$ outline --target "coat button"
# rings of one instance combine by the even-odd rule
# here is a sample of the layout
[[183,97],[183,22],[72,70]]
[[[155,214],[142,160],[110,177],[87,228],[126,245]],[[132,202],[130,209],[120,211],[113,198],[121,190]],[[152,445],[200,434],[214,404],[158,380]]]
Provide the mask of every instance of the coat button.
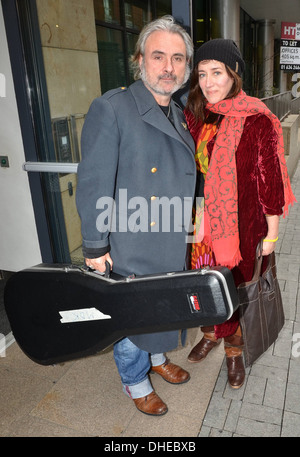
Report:
[[152,173],[156,173],[157,172],[157,168],[153,167],[151,170]]

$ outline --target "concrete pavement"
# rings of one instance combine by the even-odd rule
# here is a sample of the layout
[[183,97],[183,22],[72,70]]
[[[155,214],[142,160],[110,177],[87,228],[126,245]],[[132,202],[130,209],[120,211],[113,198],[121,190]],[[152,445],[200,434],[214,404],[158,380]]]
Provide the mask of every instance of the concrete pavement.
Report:
[[[295,204],[287,218],[281,221],[279,240],[277,244],[277,268],[285,310],[286,323],[277,341],[247,372],[246,382],[240,390],[233,390],[228,386],[224,360],[223,343],[218,347],[200,364],[187,363],[187,356],[191,348],[199,339],[199,329],[189,329],[187,346],[168,354],[173,362],[190,371],[191,379],[188,383],[178,386],[170,385],[155,374],[151,375],[154,388],[169,407],[168,413],[161,417],[150,417],[138,412],[132,401],[123,394],[111,347],[96,356],[53,366],[40,366],[25,356],[16,343],[11,344],[0,359],[0,437],[113,437],[117,438],[142,437],[184,437],[192,439],[199,437],[217,436],[228,437],[236,436],[251,437],[300,437],[300,296],[299,279],[300,253],[300,204]],[[292,179],[292,185],[296,198],[300,203],[300,164]]]
[[199,433],[199,437],[212,436],[281,437],[300,437],[300,431],[300,204],[300,162],[292,180],[292,187],[298,203],[292,207],[288,216],[280,222],[279,240],[276,247],[277,271],[282,295],[285,314],[285,325],[276,342],[252,367],[247,369],[247,378],[243,387],[237,391],[228,387],[225,365],[223,364]]

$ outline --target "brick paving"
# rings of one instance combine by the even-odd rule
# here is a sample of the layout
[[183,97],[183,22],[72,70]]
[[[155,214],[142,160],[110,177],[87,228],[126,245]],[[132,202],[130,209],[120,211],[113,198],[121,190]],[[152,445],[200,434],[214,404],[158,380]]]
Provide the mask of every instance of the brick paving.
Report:
[[285,219],[281,218],[279,234],[279,240],[276,247],[277,270],[283,301],[285,313],[285,324],[277,340],[269,349],[253,366],[246,369],[246,379],[244,385],[238,390],[232,389],[227,382],[227,374],[225,360],[222,366],[211,398],[200,428],[199,437],[300,437],[300,161],[291,181],[294,194],[299,203],[294,205]]

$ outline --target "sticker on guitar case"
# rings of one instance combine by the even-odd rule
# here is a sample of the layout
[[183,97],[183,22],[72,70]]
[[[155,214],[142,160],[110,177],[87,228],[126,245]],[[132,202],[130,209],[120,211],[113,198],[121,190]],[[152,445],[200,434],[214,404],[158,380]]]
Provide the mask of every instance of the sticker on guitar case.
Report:
[[109,315],[104,314],[97,309],[95,308],[87,308],[83,309],[78,309],[63,311],[59,311],[59,315],[60,314],[62,318],[60,319],[61,323],[66,323],[79,322],[95,320],[111,319],[111,316]]

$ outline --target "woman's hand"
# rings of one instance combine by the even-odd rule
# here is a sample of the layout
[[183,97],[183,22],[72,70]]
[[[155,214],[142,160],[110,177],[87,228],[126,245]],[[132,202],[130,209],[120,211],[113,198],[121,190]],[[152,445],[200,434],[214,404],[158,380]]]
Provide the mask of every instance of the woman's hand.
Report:
[[276,242],[273,242],[263,241],[262,250],[262,255],[265,256],[269,255],[270,254],[275,250]]

